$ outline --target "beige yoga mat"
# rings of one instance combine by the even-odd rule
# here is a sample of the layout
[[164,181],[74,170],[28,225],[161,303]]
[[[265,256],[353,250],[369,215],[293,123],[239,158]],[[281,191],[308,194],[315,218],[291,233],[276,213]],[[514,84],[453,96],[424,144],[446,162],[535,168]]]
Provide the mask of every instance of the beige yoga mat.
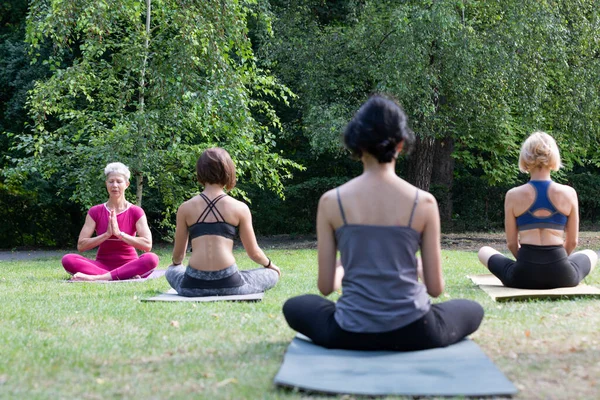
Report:
[[186,297],[178,295],[174,289],[170,289],[169,291],[147,299],[142,299],[142,301],[149,302],[153,301],[176,302],[205,302],[228,301],[249,301],[251,302],[262,301],[264,293],[260,293],[244,295],[213,296],[197,297]]
[[520,300],[544,298],[557,298],[587,296],[600,296],[600,288],[583,284],[573,287],[540,290],[530,289],[521,289],[505,287],[498,278],[491,274],[482,274],[478,275],[472,275],[468,276],[471,280],[489,295],[493,299],[499,302],[513,300]]

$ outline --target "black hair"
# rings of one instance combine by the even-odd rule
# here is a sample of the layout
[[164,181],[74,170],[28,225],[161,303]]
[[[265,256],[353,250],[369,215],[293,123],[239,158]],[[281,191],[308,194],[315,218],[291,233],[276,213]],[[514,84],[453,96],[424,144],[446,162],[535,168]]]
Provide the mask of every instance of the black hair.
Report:
[[371,97],[362,105],[345,129],[344,140],[346,146],[354,156],[360,158],[364,152],[371,154],[381,163],[391,162],[396,156],[396,148],[399,143],[404,142],[403,150],[407,154],[414,141],[414,134],[408,126],[408,119],[402,108],[394,99],[378,94]]

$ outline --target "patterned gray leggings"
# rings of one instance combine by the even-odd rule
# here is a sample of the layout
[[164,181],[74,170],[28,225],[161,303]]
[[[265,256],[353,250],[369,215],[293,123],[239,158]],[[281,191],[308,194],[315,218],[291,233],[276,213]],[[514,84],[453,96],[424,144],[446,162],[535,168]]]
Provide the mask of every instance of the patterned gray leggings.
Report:
[[263,292],[273,287],[277,284],[279,277],[278,273],[272,269],[262,268],[239,271],[236,264],[219,271],[200,271],[190,267],[178,266],[170,266],[167,270],[165,276],[171,287],[175,289],[179,295],[187,297],[193,297],[235,295],[253,294]]

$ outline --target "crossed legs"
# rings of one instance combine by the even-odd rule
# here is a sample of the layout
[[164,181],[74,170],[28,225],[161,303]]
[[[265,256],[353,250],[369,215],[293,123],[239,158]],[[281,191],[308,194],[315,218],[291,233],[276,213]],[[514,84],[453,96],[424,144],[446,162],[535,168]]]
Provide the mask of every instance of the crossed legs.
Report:
[[62,264],[66,271],[74,276],[71,280],[82,280],[86,281],[103,280],[124,280],[138,277],[143,278],[149,276],[158,264],[159,260],[157,255],[153,253],[144,253],[137,259],[131,261],[119,267],[112,269],[95,260],[91,260],[78,254],[67,254],[62,259]]

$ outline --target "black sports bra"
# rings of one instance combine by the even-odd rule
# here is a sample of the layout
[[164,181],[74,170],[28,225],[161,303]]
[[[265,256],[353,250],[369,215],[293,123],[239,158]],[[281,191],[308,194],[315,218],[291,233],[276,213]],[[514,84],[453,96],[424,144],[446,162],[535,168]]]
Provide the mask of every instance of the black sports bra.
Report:
[[[200,215],[196,223],[195,223],[188,228],[190,239],[191,240],[198,237],[206,235],[218,235],[233,240],[237,234],[237,227],[227,223],[222,215],[216,207],[216,203],[221,199],[227,195],[223,194],[217,197],[213,201],[209,200],[207,196],[200,192],[200,196],[206,201],[207,205],[205,209]],[[211,212],[217,220],[216,222],[205,222],[206,218]]]

